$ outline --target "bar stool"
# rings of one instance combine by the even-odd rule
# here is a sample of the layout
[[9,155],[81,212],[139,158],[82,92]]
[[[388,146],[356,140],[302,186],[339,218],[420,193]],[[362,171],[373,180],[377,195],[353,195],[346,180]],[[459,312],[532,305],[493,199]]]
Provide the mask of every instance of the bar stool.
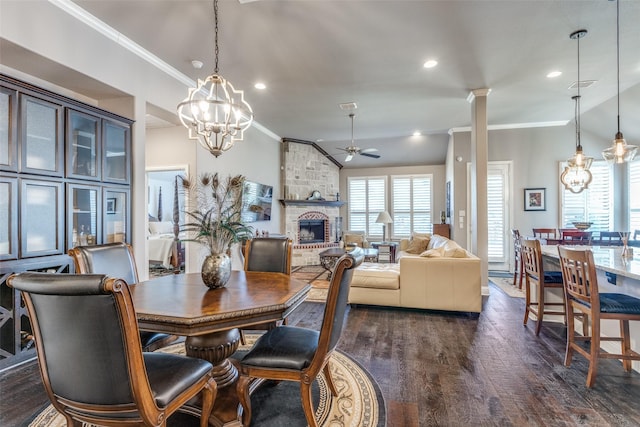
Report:
[[512,239],[513,237],[514,253],[514,273],[513,286],[516,287],[516,281],[518,281],[518,288],[522,290],[522,284],[524,276],[524,269],[522,256],[521,251],[521,243],[520,241],[521,237],[520,233],[518,229],[511,229]]
[[[611,293],[599,293],[593,254],[591,250],[578,250],[560,246],[558,250],[564,283],[565,296],[567,303],[567,344],[564,364],[568,367],[571,363],[574,350],[584,356],[589,363],[586,386],[591,388],[594,384],[597,373],[599,358],[622,359],[624,371],[631,372],[632,360],[640,360],[640,354],[630,348],[629,320],[640,321],[640,299],[625,294]],[[600,319],[607,319],[620,320],[620,337],[603,337],[600,333]],[[574,319],[578,314],[591,318],[591,335],[585,330],[582,336],[576,336],[574,326]],[[621,343],[621,354],[608,353],[600,350],[600,341],[616,341]],[[585,350],[577,341],[590,341],[589,350]],[[583,327],[587,322],[583,318]]]
[[[521,239],[521,252],[523,260],[525,275],[525,311],[523,323],[526,327],[530,313],[534,314],[537,319],[537,324],[535,330],[535,335],[538,336],[543,322],[544,315],[561,315],[566,318],[564,295],[562,292],[563,302],[545,302],[545,289],[563,289],[562,274],[560,271],[545,272],[543,267],[542,256],[540,245],[540,241],[536,239]],[[531,289],[532,284],[536,285],[537,289],[535,302],[532,299],[532,293]],[[546,309],[551,306],[562,307],[562,310]]]
[[532,229],[533,233],[533,236],[538,239],[556,239],[557,237],[557,230],[554,228],[534,228]]

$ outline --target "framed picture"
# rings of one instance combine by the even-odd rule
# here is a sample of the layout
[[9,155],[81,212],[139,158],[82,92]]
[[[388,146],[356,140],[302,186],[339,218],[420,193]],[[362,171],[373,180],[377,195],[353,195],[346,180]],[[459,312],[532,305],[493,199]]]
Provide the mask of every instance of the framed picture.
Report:
[[524,190],[524,211],[546,211],[546,188],[529,188]]
[[116,212],[116,198],[107,198],[106,203],[106,213],[109,214],[115,214]]

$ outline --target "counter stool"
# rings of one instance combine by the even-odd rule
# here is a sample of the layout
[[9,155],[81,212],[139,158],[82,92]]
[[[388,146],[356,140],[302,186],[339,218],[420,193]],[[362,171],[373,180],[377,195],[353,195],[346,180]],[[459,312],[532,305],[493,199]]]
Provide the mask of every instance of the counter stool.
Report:
[[514,252],[514,273],[513,286],[515,287],[518,281],[518,288],[522,290],[522,286],[524,275],[524,268],[522,255],[521,250],[521,237],[520,233],[518,229],[511,229],[511,233],[513,238]]
[[[566,315],[564,297],[564,291],[562,294],[563,298],[563,302],[545,302],[545,289],[563,289],[562,274],[560,271],[545,272],[543,266],[541,249],[539,240],[535,239],[521,239],[521,253],[523,260],[525,275],[525,311],[523,323],[526,327],[530,313],[534,314],[537,319],[537,323],[534,334],[538,337],[543,321],[544,314],[553,315],[560,315],[564,316],[566,322]],[[537,288],[537,294],[536,301],[532,300],[532,296],[531,287],[534,283]],[[561,310],[546,309],[550,306],[561,307]]]

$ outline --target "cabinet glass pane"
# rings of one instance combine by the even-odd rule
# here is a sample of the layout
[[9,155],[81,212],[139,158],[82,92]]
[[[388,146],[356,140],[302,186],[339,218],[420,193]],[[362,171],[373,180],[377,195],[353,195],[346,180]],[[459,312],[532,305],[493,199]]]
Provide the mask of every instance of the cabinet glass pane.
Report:
[[127,231],[128,227],[127,221],[128,217],[128,193],[124,192],[107,190],[105,194],[104,238],[105,243],[120,242],[124,242],[128,241]]
[[80,245],[84,246],[89,245],[93,245],[97,243],[98,222],[97,220],[99,192],[97,188],[88,188],[71,186],[70,189],[72,205],[71,226],[72,230],[71,247]]
[[105,147],[104,153],[105,157],[105,174],[104,179],[123,181],[128,181],[127,154],[127,130],[124,128],[105,121],[104,141]]
[[97,139],[98,119],[92,117],[71,112],[69,116],[68,169],[68,175],[78,175],[82,177],[98,177],[98,171]]
[[59,215],[60,209],[59,200],[61,188],[59,184],[54,184],[31,182],[23,186],[21,219],[22,225],[23,255],[27,254],[59,252],[59,227],[61,219]]
[[16,223],[16,218],[12,217],[17,211],[17,207],[15,203],[16,199],[16,180],[10,180],[0,181],[0,259],[4,260],[9,259],[15,259],[17,255],[16,241],[17,231],[15,227]]
[[27,168],[54,171],[58,171],[58,143],[57,138],[58,128],[57,124],[58,118],[58,109],[29,99],[26,99],[26,135],[23,141],[26,145],[24,153],[26,157],[25,164]]
[[10,125],[10,97],[8,93],[0,92],[0,165],[10,165]]

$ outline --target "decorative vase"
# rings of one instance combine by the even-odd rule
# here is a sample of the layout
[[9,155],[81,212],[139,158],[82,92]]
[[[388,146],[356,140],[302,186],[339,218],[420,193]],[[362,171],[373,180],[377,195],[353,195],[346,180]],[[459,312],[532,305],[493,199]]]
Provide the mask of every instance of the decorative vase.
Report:
[[205,285],[211,289],[215,289],[224,287],[230,278],[231,270],[231,259],[227,254],[223,253],[221,254],[212,254],[205,257],[202,265],[201,276]]

